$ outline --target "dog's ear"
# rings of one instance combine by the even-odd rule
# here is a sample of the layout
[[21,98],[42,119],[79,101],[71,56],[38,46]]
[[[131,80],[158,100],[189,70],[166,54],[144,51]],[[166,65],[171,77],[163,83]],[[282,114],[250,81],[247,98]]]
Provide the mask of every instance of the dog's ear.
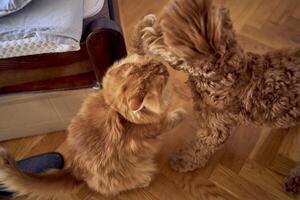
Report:
[[189,60],[195,58],[199,59],[199,56],[206,56],[210,54],[222,54],[224,48],[225,42],[224,38],[226,33],[225,34],[227,28],[232,28],[228,10],[217,6],[212,5],[212,0],[171,0],[165,8],[163,13],[161,23],[165,41],[170,50],[178,56]]

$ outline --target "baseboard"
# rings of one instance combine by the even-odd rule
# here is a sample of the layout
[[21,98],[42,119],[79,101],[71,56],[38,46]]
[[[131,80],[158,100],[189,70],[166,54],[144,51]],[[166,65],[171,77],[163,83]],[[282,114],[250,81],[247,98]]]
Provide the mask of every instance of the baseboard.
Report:
[[38,135],[60,130],[66,129],[70,121],[79,109],[82,102],[87,96],[95,91],[91,89],[86,89],[82,90],[56,92],[33,94],[27,94],[4,96],[0,97],[0,141],[5,140],[36,135]]

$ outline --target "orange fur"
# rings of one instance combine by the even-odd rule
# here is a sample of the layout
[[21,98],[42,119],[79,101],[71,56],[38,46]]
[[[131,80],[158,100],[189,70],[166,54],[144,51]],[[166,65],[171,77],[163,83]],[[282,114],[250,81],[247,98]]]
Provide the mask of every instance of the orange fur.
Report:
[[133,54],[113,65],[106,74],[103,81],[103,89],[85,100],[79,112],[74,118],[68,128],[68,135],[67,139],[70,156],[70,166],[65,170],[36,175],[21,172],[14,166],[14,161],[5,150],[1,150],[0,175],[0,180],[9,190],[17,192],[21,195],[30,194],[42,197],[74,190],[81,184],[86,184],[92,189],[104,195],[115,195],[120,192],[140,187],[145,187],[149,185],[156,171],[154,157],[159,148],[159,141],[158,136],[164,132],[173,128],[182,120],[184,110],[178,110],[168,113],[168,99],[164,99],[168,88],[167,80],[169,75],[165,66],[149,57]]

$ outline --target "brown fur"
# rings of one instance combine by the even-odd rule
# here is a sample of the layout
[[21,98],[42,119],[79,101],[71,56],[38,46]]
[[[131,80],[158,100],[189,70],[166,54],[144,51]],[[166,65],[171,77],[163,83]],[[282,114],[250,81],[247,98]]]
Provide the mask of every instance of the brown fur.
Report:
[[149,185],[156,171],[154,157],[159,148],[159,135],[173,128],[182,120],[184,111],[180,109],[168,113],[167,106],[168,100],[165,96],[169,88],[167,83],[169,74],[166,68],[163,64],[148,57],[134,54],[113,65],[106,74],[103,81],[103,89],[85,100],[79,112],[74,118],[68,128],[68,135],[67,139],[70,155],[69,157],[71,164],[66,170],[51,172],[39,175],[35,175],[21,172],[15,166],[14,161],[4,149],[1,150],[0,175],[0,181],[11,191],[17,191],[19,195],[30,194],[38,196],[48,196],[52,194],[63,193],[76,189],[80,184],[85,183],[92,189],[104,195],[115,195],[120,192]]
[[162,14],[158,19],[153,15],[148,15],[140,22],[137,30],[141,32],[140,36],[143,40],[142,45],[138,47],[148,54],[161,58],[166,61],[175,69],[183,70],[189,74],[189,85],[193,93],[195,106],[199,119],[199,130],[195,139],[177,151],[171,161],[172,167],[176,170],[184,172],[203,167],[211,156],[229,137],[232,129],[238,125],[247,123],[262,126],[267,126],[277,128],[283,128],[296,125],[300,120],[300,48],[271,51],[263,55],[245,52],[238,43],[233,29],[228,10],[213,5],[211,0],[171,0],[165,8]]

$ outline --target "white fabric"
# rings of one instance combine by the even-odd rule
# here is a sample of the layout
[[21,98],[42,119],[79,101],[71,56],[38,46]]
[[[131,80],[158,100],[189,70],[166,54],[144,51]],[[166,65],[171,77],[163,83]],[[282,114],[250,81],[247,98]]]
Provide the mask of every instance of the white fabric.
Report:
[[30,0],[0,0],[0,17],[5,16],[9,14],[13,13],[21,9],[29,3],[32,1]]
[[32,38],[27,38],[19,40],[15,40],[2,42],[0,44],[0,58],[5,58],[21,56],[40,54],[46,53],[61,52],[71,51],[78,50],[79,48],[76,42],[71,40],[68,41],[68,45],[66,40],[64,43],[58,45],[55,41],[50,41],[52,40],[47,41],[42,38],[30,37]]
[[16,13],[0,18],[0,58],[5,58],[37,54],[46,53],[62,52],[80,50],[80,41],[82,32],[83,10],[83,0],[33,0],[31,3]]
[[101,9],[102,9],[104,4],[104,0],[84,0],[84,15],[83,13],[84,19],[85,19],[89,18],[99,13]]

